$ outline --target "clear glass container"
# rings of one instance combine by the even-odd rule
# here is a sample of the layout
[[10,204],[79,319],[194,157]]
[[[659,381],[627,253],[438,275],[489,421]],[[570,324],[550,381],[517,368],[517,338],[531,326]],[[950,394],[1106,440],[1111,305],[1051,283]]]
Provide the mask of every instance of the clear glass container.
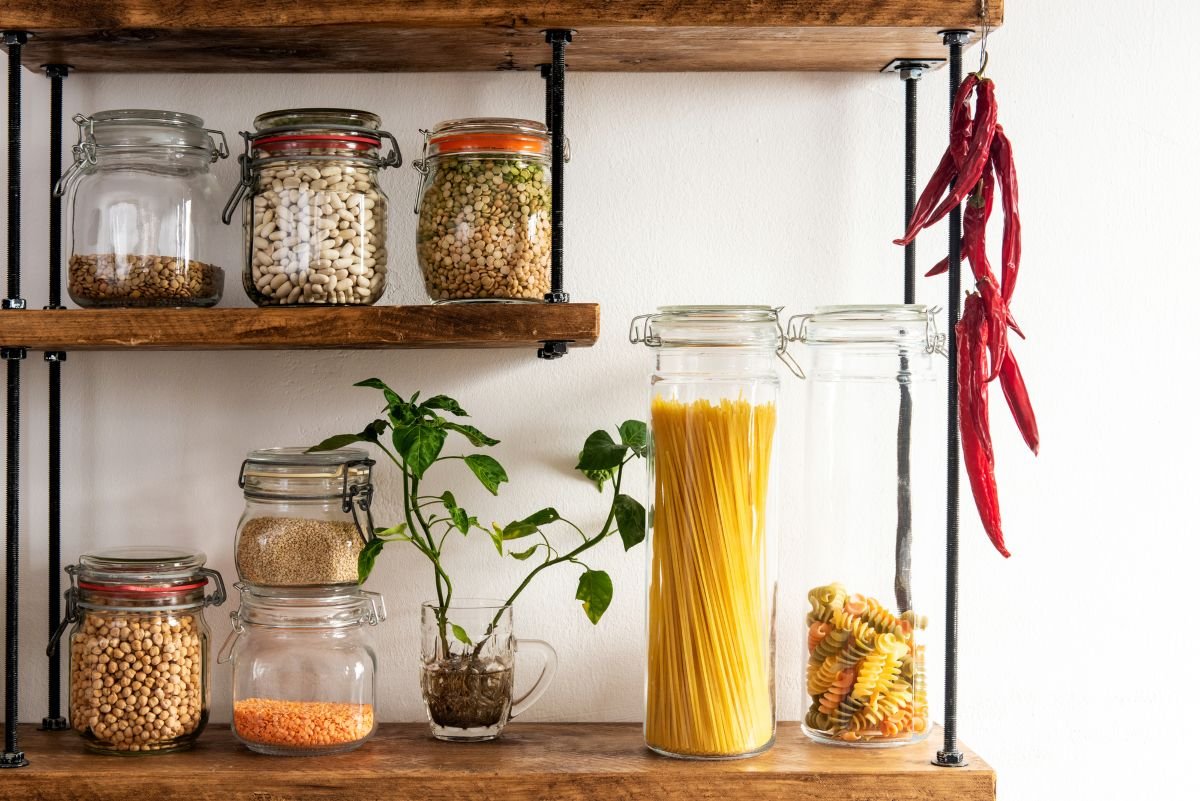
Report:
[[67,614],[54,638],[53,647],[69,624],[69,723],[82,736],[91,751],[115,754],[146,754],[176,751],[190,747],[203,731],[209,715],[208,629],[203,616],[204,607],[225,602],[225,588],[219,572],[204,567],[205,554],[164,547],[151,546],[117,548],[81,556],[78,564],[65,568],[73,583],[67,594]]
[[[379,182],[379,170],[400,164],[400,152],[392,134],[379,130],[380,118],[369,112],[346,109],[292,109],[265,113],[255,118],[253,134],[244,132],[247,153],[240,157],[242,179],[225,208],[224,219],[228,225],[239,203],[246,200],[243,216],[245,258],[242,283],[248,295],[257,305],[370,305],[379,300],[385,288],[388,269],[387,235],[388,199]],[[392,145],[388,154],[380,154],[385,138]]]
[[944,431],[944,384],[938,385],[941,338],[936,331],[933,309],[917,305],[828,306],[792,320],[789,334],[804,345],[802,359],[808,373],[804,479],[798,512],[806,543],[801,577],[811,608],[804,623],[808,657],[804,678],[811,701],[804,723],[805,732],[817,741],[875,747],[899,745],[923,739],[931,729],[928,704],[927,619],[936,619],[942,538]]
[[235,562],[240,580],[260,592],[273,588],[354,588],[358,583],[358,556],[364,546],[375,536],[370,511],[373,494],[371,473],[374,463],[363,450],[350,448],[313,453],[301,448],[277,448],[252,451],[242,465],[239,480],[247,505],[238,526],[235,544]]
[[550,288],[551,228],[551,179],[550,138],[545,124],[531,120],[496,118],[474,118],[442,122],[426,135],[424,157],[413,165],[423,175],[417,201],[417,257],[429,297],[435,302],[468,301],[543,301]]
[[121,109],[74,116],[80,134],[73,162],[54,191],[68,197],[67,212],[71,241],[67,288],[70,298],[81,307],[213,306],[221,299],[224,283],[224,270],[213,263],[219,208],[218,186],[209,166],[229,153],[223,132],[206,129],[201,117],[162,110]]
[[376,658],[370,629],[387,618],[381,595],[359,590],[262,595],[240,585],[241,607],[231,615],[234,626],[218,657],[218,663],[233,663],[233,732],[237,739],[256,752],[277,755],[322,755],[354,750],[376,731]]
[[778,449],[775,436],[779,385],[775,362],[786,348],[776,309],[765,306],[673,306],[634,321],[631,339],[655,347],[656,366],[651,378],[650,425],[651,446],[648,551],[647,659],[645,737],[650,749],[676,757],[720,759],[749,756],[769,749],[775,737],[775,624],[778,535],[774,501],[779,489],[773,467]]
[[[549,644],[540,640],[518,639],[514,636],[512,607],[499,600],[455,598],[443,617],[438,603],[426,602],[421,608],[421,692],[433,737],[448,741],[485,741],[499,737],[507,723],[533,705],[549,687],[557,668],[557,654]],[[514,674],[518,653],[541,655],[542,672],[528,691],[514,698]],[[452,627],[456,626],[466,638],[465,642]]]

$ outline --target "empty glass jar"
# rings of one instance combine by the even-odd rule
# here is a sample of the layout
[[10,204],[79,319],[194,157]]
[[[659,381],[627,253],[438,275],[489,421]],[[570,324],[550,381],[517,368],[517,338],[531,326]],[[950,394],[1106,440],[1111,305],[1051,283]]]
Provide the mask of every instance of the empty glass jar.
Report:
[[544,124],[526,119],[475,118],[443,122],[426,133],[425,156],[413,165],[423,175],[417,203],[417,259],[432,301],[542,301],[550,290],[551,228],[551,182],[550,137]]
[[831,306],[792,320],[791,333],[803,345],[809,400],[805,440],[805,472],[798,512],[805,543],[801,579],[810,604],[804,631],[792,630],[806,641],[808,656],[805,680],[811,700],[803,729],[817,741],[878,747],[905,744],[926,737],[931,728],[928,698],[927,619],[937,619],[941,548],[944,453],[944,389],[937,383],[940,344],[932,309],[913,305]]
[[313,453],[301,448],[278,448],[252,451],[242,465],[239,481],[247,503],[236,534],[235,561],[240,580],[262,592],[269,588],[354,588],[358,583],[358,554],[374,535],[369,511],[373,494],[371,473],[374,463],[363,450],[350,448]]
[[655,348],[656,366],[651,378],[650,424],[652,505],[649,516],[648,635],[645,736],[649,748],[669,756],[716,759],[749,756],[770,748],[775,736],[775,631],[777,538],[775,458],[777,454],[776,427],[779,385],[775,362],[786,348],[776,309],[765,306],[672,306],[635,320],[630,339]]
[[79,128],[79,142],[74,148],[75,160],[55,189],[57,195],[67,194],[71,249],[68,271],[68,293],[73,301],[83,307],[170,306],[213,306],[222,298],[224,271],[212,262],[218,217],[218,187],[209,165],[229,154],[223,132],[206,129],[201,118],[188,114],[162,110],[120,109],[73,117]]
[[[277,111],[261,114],[254,120],[255,134],[243,132],[247,152],[239,158],[243,179],[226,205],[223,220],[228,224],[241,200],[248,199],[243,215],[245,257],[243,284],[248,295],[257,305],[370,305],[377,301],[385,290],[388,265],[387,239],[388,199],[378,182],[379,169],[400,165],[400,152],[392,134],[379,130],[380,117],[366,111],[315,108]],[[391,151],[381,155],[383,139],[390,141]]]
[[209,631],[203,617],[204,606],[223,604],[226,592],[219,573],[204,567],[205,555],[167,547],[121,547],[81,556],[78,564],[65,568],[73,583],[67,595],[67,614],[54,638],[55,642],[69,624],[69,719],[71,727],[82,735],[91,750],[104,753],[135,754],[176,751],[191,746],[203,730],[208,719],[209,683],[207,662]]
[[249,748],[260,753],[283,755],[322,755],[354,750],[376,731],[376,658],[370,629],[387,618],[381,595],[359,590],[261,595],[241,586],[241,608],[231,615],[234,627],[218,657],[218,662],[233,662],[233,734]]

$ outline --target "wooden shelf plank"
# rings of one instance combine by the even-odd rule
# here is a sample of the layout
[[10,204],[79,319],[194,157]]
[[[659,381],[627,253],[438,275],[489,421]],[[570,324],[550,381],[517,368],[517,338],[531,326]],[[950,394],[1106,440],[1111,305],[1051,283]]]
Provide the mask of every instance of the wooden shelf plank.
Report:
[[29,310],[0,312],[0,345],[46,351],[379,349],[426,348],[532,348],[547,340],[564,340],[585,348],[594,344],[599,335],[599,305],[584,303],[554,304],[497,304],[407,306],[270,308]]
[[930,763],[941,740],[939,731],[924,743],[891,750],[858,750],[818,745],[807,740],[796,723],[781,723],[775,748],[754,759],[719,762],[682,761],[660,757],[644,749],[640,724],[511,724],[501,740],[485,744],[449,744],[432,741],[424,724],[385,724],[377,737],[353,753],[331,757],[286,758],[255,755],[236,743],[226,727],[210,727],[192,752],[126,759],[86,753],[81,739],[72,732],[46,733],[22,726],[22,745],[31,765],[3,773],[0,799],[127,801],[138,797],[164,801],[226,801],[230,799],[336,799],[346,801],[393,799],[475,798],[502,801],[624,799],[754,801],[878,801],[994,801],[996,775],[981,758],[964,749],[970,764],[962,768],[939,768]]
[[[946,56],[937,31],[948,28],[974,29],[979,23],[979,0],[626,0],[538,0],[413,0],[401,3],[347,3],[342,0],[175,0],[6,0],[0,14],[0,29],[32,31],[34,37],[23,50],[23,62],[33,70],[46,63],[69,63],[79,70],[114,72],[195,72],[478,71],[534,69],[550,57],[541,32],[548,27],[574,28],[578,33],[568,51],[569,68],[586,71],[764,71],[791,70],[878,71],[895,58],[937,59]],[[987,0],[990,24],[997,28],[1004,19],[1004,0]]]

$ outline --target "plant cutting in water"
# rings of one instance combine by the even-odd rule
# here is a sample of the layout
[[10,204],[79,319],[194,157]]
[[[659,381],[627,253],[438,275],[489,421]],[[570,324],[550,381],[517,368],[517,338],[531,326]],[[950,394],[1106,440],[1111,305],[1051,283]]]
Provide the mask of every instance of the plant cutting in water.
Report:
[[[433,566],[440,659],[436,670],[422,679],[431,715],[439,725],[467,728],[492,724],[506,713],[511,691],[511,666],[493,665],[486,649],[493,628],[500,622],[501,610],[476,640],[450,617],[456,587],[443,565],[443,551],[451,534],[485,533],[499,556],[524,562],[540,559],[503,602],[508,608],[538,575],[551,567],[570,564],[582,568],[575,594],[589,620],[597,624],[612,601],[613,585],[609,574],[586,565],[581,556],[615,533],[619,535],[626,551],[643,541],[645,533],[645,507],[621,490],[625,465],[647,455],[646,423],[629,419],[618,427],[619,442],[604,429],[587,436],[576,468],[601,491],[611,490],[611,503],[600,530],[590,534],[549,506],[505,525],[484,525],[462,508],[449,490],[437,494],[427,488],[427,473],[436,465],[461,461],[493,496],[509,478],[499,461],[484,453],[443,455],[444,444],[454,433],[476,448],[492,447],[500,442],[461,420],[469,415],[454,399],[440,394],[421,400],[418,392],[406,400],[380,380],[372,377],[355,385],[381,390],[387,402],[383,416],[370,422],[360,433],[332,436],[309,450],[328,451],[363,442],[378,447],[401,472],[403,520],[390,528],[378,528],[359,556],[359,580],[364,582],[387,543],[404,542],[418,550]],[[551,525],[571,529],[578,539],[557,545],[546,532]]]

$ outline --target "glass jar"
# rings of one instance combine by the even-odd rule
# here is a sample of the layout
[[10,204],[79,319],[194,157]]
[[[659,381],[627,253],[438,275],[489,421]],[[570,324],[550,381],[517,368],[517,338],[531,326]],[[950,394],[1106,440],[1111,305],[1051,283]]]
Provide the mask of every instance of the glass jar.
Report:
[[231,615],[234,626],[218,657],[218,663],[233,662],[233,734],[255,752],[279,755],[322,755],[354,750],[376,731],[376,658],[369,629],[387,618],[381,595],[359,590],[283,595],[262,595],[240,585],[241,607]]
[[[81,555],[79,563],[65,568],[73,583],[67,594],[67,613],[51,644],[52,651],[69,624],[69,722],[93,751],[118,754],[164,753],[191,747],[206,725],[209,707],[208,650],[209,631],[203,617],[203,608],[225,602],[225,588],[219,572],[204,567],[205,554],[166,547],[134,546]],[[211,580],[214,589],[206,596],[205,589]]]
[[229,155],[223,132],[205,128],[201,117],[172,111],[120,109],[73,117],[79,129],[79,143],[73,148],[74,162],[55,188],[56,196],[68,195],[68,217],[71,239],[67,293],[81,307],[213,306],[222,298],[225,272],[213,263],[219,187],[209,165]]
[[806,620],[807,665],[804,677],[811,702],[803,724],[807,734],[818,741],[879,747],[922,740],[930,732],[925,627],[937,597],[944,446],[944,390],[938,386],[935,355],[944,342],[935,329],[933,309],[918,305],[826,306],[792,321],[789,334],[804,345],[809,400],[805,441],[805,475],[798,513],[807,539],[801,578],[811,607]]
[[551,182],[550,137],[544,124],[529,120],[497,118],[475,118],[442,122],[431,131],[426,131],[424,157],[413,165],[423,175],[417,202],[417,258],[429,296],[434,302],[465,301],[543,301],[551,286]]
[[[228,225],[240,201],[247,199],[243,215],[245,258],[242,283],[250,299],[259,305],[370,305],[379,300],[386,286],[388,255],[386,246],[388,199],[378,181],[379,170],[401,164],[399,149],[392,134],[379,130],[380,118],[369,112],[344,109],[293,109],[260,114],[254,121],[255,133],[242,132],[247,152],[239,158],[243,177],[225,207],[223,218]],[[390,141],[391,152],[380,155],[383,139]]]
[[786,352],[777,310],[766,306],[674,306],[635,320],[630,339],[656,348],[657,365],[651,379],[650,428],[651,444],[648,601],[645,736],[649,748],[670,756],[719,759],[753,755],[771,747],[775,733],[774,629],[776,598],[777,524],[774,502],[778,489],[773,469],[779,383],[774,360]]
[[302,448],[278,448],[252,451],[242,465],[239,480],[247,504],[236,533],[235,562],[240,580],[260,591],[275,588],[354,588],[358,583],[358,559],[360,551],[375,536],[370,511],[373,489],[370,476],[374,463],[363,450],[350,448],[312,453]]

